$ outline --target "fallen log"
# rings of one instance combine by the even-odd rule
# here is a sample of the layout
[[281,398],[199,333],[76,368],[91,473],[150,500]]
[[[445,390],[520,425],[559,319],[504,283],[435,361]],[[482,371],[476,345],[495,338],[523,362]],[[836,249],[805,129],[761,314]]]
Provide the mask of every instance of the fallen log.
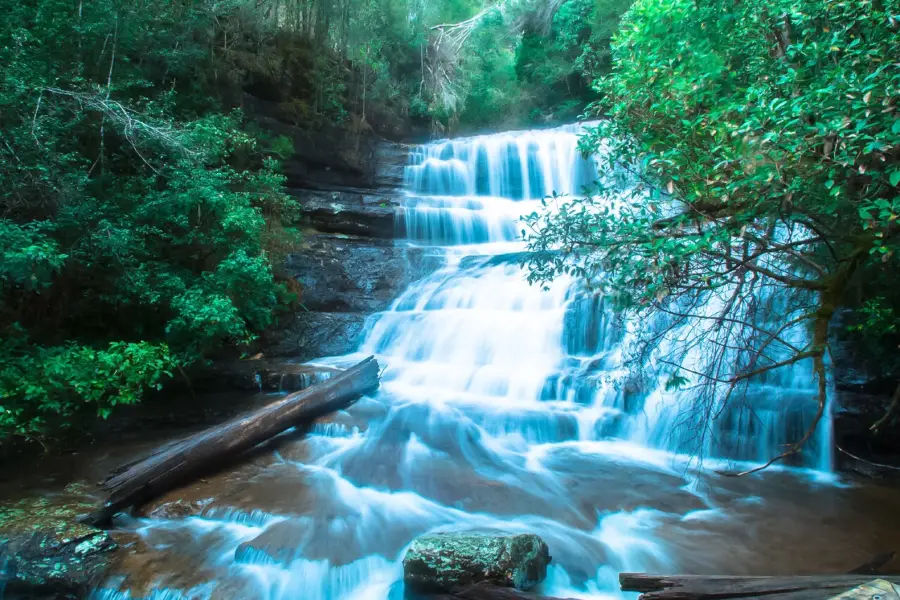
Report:
[[[665,576],[634,573],[622,573],[619,577],[621,591],[641,592],[640,600],[709,600],[748,599],[783,600],[822,600],[848,591],[873,579],[872,575],[781,576],[765,577],[717,576],[693,576],[683,575]],[[900,583],[900,577],[880,577],[894,583]]]
[[82,522],[97,526],[105,525],[117,513],[128,507],[139,505],[232,458],[291,427],[305,424],[319,417],[347,407],[362,395],[377,389],[379,382],[379,366],[374,357],[369,357],[358,364],[320,383],[290,395],[261,409],[167,445],[145,457],[119,467],[100,485],[109,496],[101,508],[80,518]]

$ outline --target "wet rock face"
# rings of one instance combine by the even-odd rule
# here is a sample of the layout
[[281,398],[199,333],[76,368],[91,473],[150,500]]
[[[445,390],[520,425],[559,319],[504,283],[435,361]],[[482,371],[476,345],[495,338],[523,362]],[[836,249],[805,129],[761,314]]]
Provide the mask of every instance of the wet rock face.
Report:
[[391,127],[355,134],[345,127],[327,126],[315,130],[293,124],[291,116],[285,114],[281,108],[284,90],[282,85],[276,83],[264,92],[258,88],[243,96],[241,103],[248,114],[274,137],[285,137],[292,142],[294,151],[282,164],[289,189],[358,189],[375,190],[396,188],[402,184],[403,169],[408,157],[408,145],[387,141],[405,138],[408,133]]
[[300,301],[304,307],[285,317],[280,326],[272,329],[264,336],[261,350],[268,357],[288,357],[292,360],[303,361],[325,356],[340,355],[355,351],[362,340],[366,319],[371,314],[386,310],[410,283],[425,276],[440,267],[443,259],[428,249],[395,245],[393,241],[338,234],[319,234],[306,235],[304,247],[291,254],[286,261],[285,270],[298,281],[302,289]]
[[300,201],[302,208],[302,221],[322,232],[339,233],[391,240],[395,234],[395,218],[398,207],[396,194],[383,195],[352,191],[291,190],[291,193]]
[[69,501],[68,495],[77,495],[68,488],[61,501],[52,503],[46,497],[27,499],[0,508],[0,591],[4,591],[6,599],[25,598],[39,600],[65,600],[83,598],[101,579],[109,566],[112,551],[117,545],[106,532],[76,522],[77,515],[94,506],[85,499]]
[[326,356],[337,356],[347,354],[356,350],[363,338],[364,327],[367,316],[365,313],[355,313],[301,312],[291,315],[280,329],[271,331],[266,334],[264,349],[267,355],[290,357],[300,362]]
[[359,312],[369,314],[387,309],[392,301],[411,283],[429,274],[441,265],[442,257],[427,249],[395,245],[392,241],[373,240],[355,236],[318,234],[307,236],[305,246],[288,257],[284,268],[302,285],[301,302],[308,312]]
[[459,587],[483,583],[526,590],[542,582],[546,575],[547,567],[551,559],[547,545],[539,536],[532,534],[508,535],[466,532],[460,533],[431,534],[415,539],[403,561],[404,581],[408,589],[414,592],[450,592]]
[[216,362],[208,365],[203,364],[195,366],[189,374],[190,380],[194,391],[214,391],[222,388],[247,391],[288,392],[299,391],[324,381],[336,373],[336,369],[326,367],[300,364],[289,360],[272,360],[264,358],[250,358],[248,359]]

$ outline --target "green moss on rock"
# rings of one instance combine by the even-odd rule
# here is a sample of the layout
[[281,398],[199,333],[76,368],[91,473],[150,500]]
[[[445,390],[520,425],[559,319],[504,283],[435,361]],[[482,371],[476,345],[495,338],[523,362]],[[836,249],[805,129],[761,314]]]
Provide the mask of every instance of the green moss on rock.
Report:
[[455,587],[484,582],[501,586],[528,589],[540,583],[546,576],[547,566],[551,560],[548,547],[540,537],[534,534],[506,535],[467,532],[459,533],[430,534],[416,539],[410,547],[403,562],[405,584],[413,591],[452,591]]
[[107,533],[76,521],[77,516],[91,509],[93,505],[82,486],[72,485],[63,494],[46,497],[26,498],[0,507],[0,586],[5,585],[8,592],[24,597],[63,599],[82,597],[107,569],[109,562],[109,552],[117,546]]

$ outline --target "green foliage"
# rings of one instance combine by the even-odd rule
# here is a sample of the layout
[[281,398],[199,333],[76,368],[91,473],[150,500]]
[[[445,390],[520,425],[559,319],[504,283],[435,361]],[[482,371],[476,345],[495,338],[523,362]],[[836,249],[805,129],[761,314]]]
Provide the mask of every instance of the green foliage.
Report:
[[[583,81],[596,74],[613,25],[627,0],[567,0],[546,11],[543,3],[517,0],[486,6],[478,0],[315,0],[139,1],[0,0],[4,16],[0,31],[0,217],[0,335],[3,339],[0,441],[11,435],[38,437],[70,422],[85,409],[106,415],[113,405],[132,402],[172,371],[230,345],[249,342],[291,298],[273,279],[272,269],[296,239],[297,204],[283,192],[278,160],[293,153],[293,139],[266,135],[240,111],[248,92],[272,116],[304,128],[343,127],[358,135],[390,120],[411,118],[451,126],[513,125],[527,119],[568,118],[581,110],[590,95]],[[425,84],[442,24],[471,23],[448,70],[455,102],[442,105]]]
[[[848,305],[848,291],[854,279],[880,270],[895,271],[900,228],[900,128],[897,101],[900,88],[899,1],[753,0],[734,3],[715,0],[636,0],[614,41],[614,72],[596,81],[596,114],[609,117],[581,141],[584,152],[599,152],[609,174],[585,198],[551,200],[551,210],[530,217],[533,278],[543,281],[565,271],[584,276],[619,297],[622,305],[646,318],[663,315],[666,330],[643,336],[640,352],[668,343],[661,369],[679,368],[695,347],[705,349],[696,373],[713,392],[697,398],[729,397],[737,386],[803,360],[811,360],[818,376],[820,412],[825,409],[825,361],[835,310]],[[866,303],[862,327],[885,327],[886,312]],[[816,424],[784,454],[795,452],[811,435]]]
[[[797,268],[801,276],[779,278],[790,287],[830,290],[827,275],[874,256],[889,261],[895,252],[899,191],[891,176],[897,169],[896,97],[900,81],[894,20],[898,3],[838,3],[821,0],[740,3],[729,7],[713,1],[643,0],[633,6],[617,40],[615,73],[597,82],[603,109],[613,118],[583,140],[586,151],[596,150],[604,140],[613,140],[608,155],[616,166],[640,170],[633,201],[612,203],[594,198],[573,202],[557,217],[550,216],[546,234],[603,247],[603,269],[622,278],[617,284],[645,300],[662,297],[683,286],[709,288],[724,284],[733,272],[719,273],[722,255],[743,255],[748,244],[759,256],[743,265],[764,276],[762,263],[772,252]],[[781,226],[795,233],[804,227],[809,240],[788,253],[778,249],[771,231]],[[576,215],[583,220],[572,229],[564,229]]]
[[459,117],[462,123],[478,126],[493,125],[507,121],[510,114],[516,114],[519,109],[519,93],[514,65],[513,43],[509,40],[508,26],[499,12],[487,16],[468,40],[469,48],[460,67],[462,74],[461,88],[464,99]]
[[848,330],[878,337],[897,333],[900,326],[900,316],[896,315],[892,307],[888,306],[885,297],[878,297],[867,300],[857,311],[861,322],[848,326]]
[[88,408],[105,418],[115,405],[135,403],[145,389],[157,387],[174,370],[226,344],[246,342],[274,320],[274,313],[288,300],[286,291],[274,282],[269,257],[295,236],[289,225],[298,207],[282,192],[283,180],[274,157],[291,151],[281,139],[270,149],[249,131],[241,112],[224,112],[210,94],[208,66],[219,64],[209,50],[223,6],[203,3],[135,2],[70,3],[52,0],[27,3],[3,2],[4,22],[0,30],[0,187],[6,191],[0,210],[0,441],[11,434],[38,437],[70,422],[72,417]]
[[548,31],[526,29],[516,49],[516,72],[525,97],[537,114],[555,120],[574,120],[594,97],[590,85],[595,79],[609,72],[612,66],[610,44],[619,21],[629,8],[632,0],[570,0],[561,4],[552,20]]
[[171,376],[171,370],[178,364],[165,343],[140,342],[136,343],[114,342],[101,349],[73,344],[56,347],[34,346],[19,332],[19,337],[5,337],[0,344],[0,396],[3,400],[0,410],[0,429],[4,436],[13,434],[28,438],[43,436],[49,426],[56,426],[86,408],[106,419],[115,406],[137,403],[147,387],[160,389],[163,376]]

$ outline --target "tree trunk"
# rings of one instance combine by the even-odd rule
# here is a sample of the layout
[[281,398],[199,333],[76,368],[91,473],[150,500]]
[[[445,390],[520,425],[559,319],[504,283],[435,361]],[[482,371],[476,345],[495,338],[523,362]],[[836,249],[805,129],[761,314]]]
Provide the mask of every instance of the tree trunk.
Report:
[[379,383],[379,366],[373,356],[326,381],[289,395],[283,399],[247,415],[241,416],[169,445],[139,460],[119,467],[101,485],[110,494],[101,509],[80,518],[84,522],[97,526],[107,523],[114,514],[125,508],[138,505],[169,490],[274,436],[294,426],[310,422],[316,418],[347,407],[363,394],[376,390]]
[[[846,592],[875,578],[871,575],[837,575],[758,577],[708,576],[688,576],[684,575],[664,576],[633,573],[621,573],[619,579],[622,591],[642,592],[640,600],[724,600],[741,598],[745,600],[755,598],[769,600],[821,600]],[[900,583],[900,577],[882,577],[894,583]]]

